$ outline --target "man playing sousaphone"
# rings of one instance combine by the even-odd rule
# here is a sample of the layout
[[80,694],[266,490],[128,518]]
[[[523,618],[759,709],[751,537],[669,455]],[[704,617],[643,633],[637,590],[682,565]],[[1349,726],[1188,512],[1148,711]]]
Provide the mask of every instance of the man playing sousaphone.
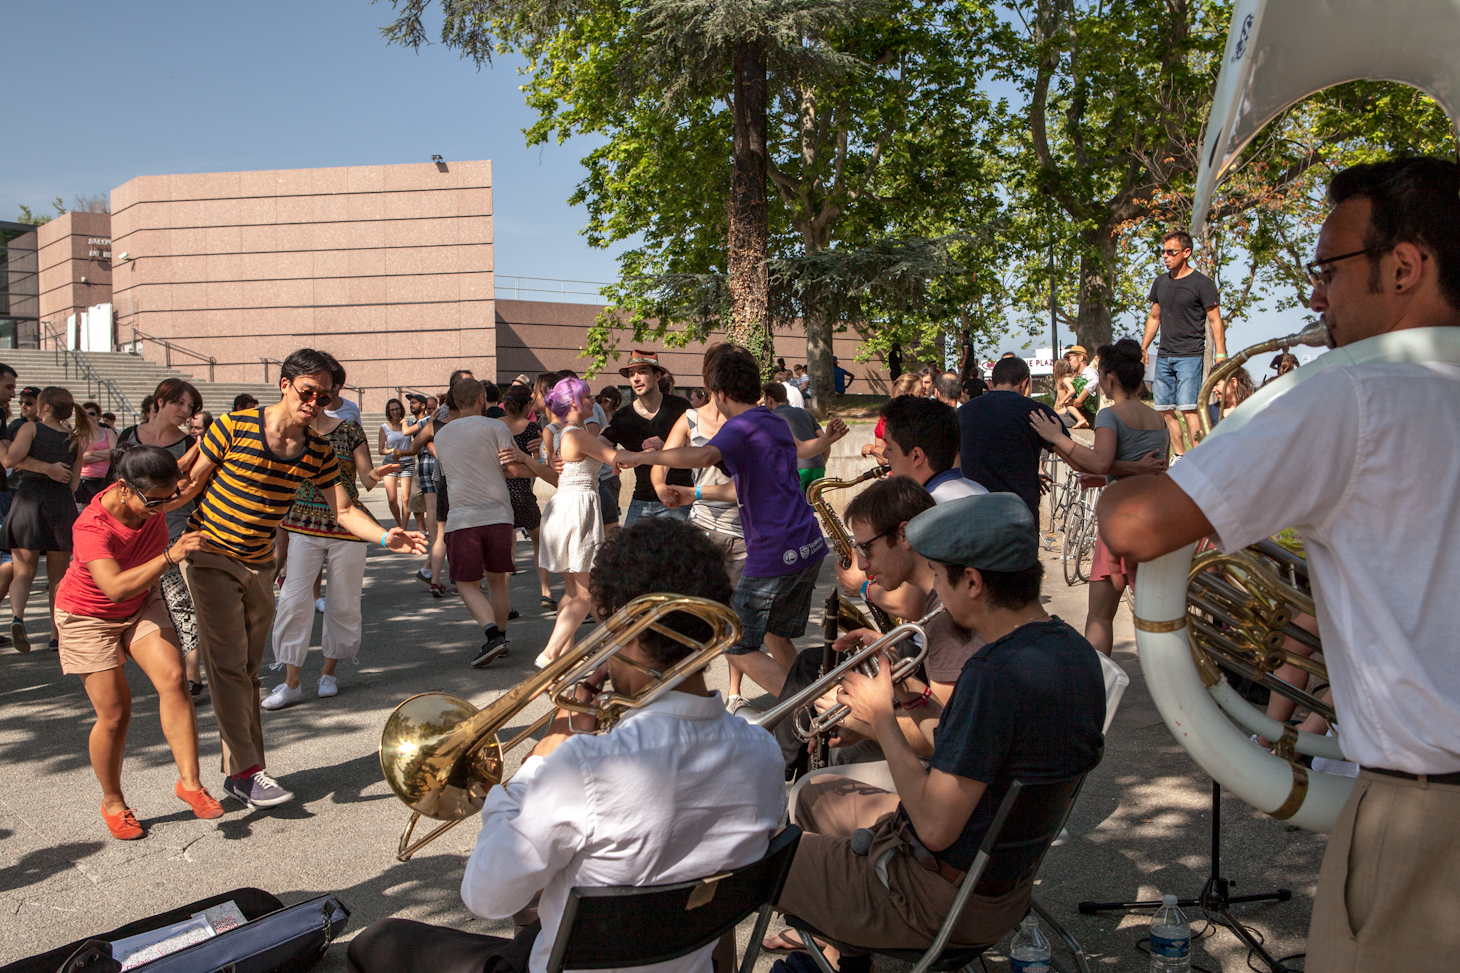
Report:
[[[569,891],[576,886],[656,885],[692,880],[748,865],[763,857],[785,804],[781,756],[772,737],[726,711],[720,694],[707,689],[702,671],[652,703],[631,710],[605,734],[572,733],[562,712],[510,781],[489,791],[482,812],[482,829],[462,880],[462,901],[478,916],[501,919],[515,915],[540,894],[539,919],[511,940],[397,919],[376,921],[349,944],[349,969],[355,973],[545,973]],[[605,620],[638,596],[658,592],[696,596],[727,604],[732,596],[721,554],[699,530],[678,520],[650,517],[611,536],[599,550],[588,581],[597,618]],[[633,696],[650,684],[651,677],[621,660],[664,671],[689,653],[689,646],[647,629],[609,660],[607,667],[615,692]],[[680,959],[655,965],[654,973],[710,973],[713,944]],[[704,623],[678,612],[659,623],[700,640],[709,632]]]
[[[1327,367],[1272,399],[1241,428],[1231,428],[1192,452],[1166,475],[1126,479],[1107,488],[1098,508],[1101,533],[1112,552],[1145,562],[1208,536],[1229,553],[1291,526],[1303,534],[1345,756],[1364,767],[1327,843],[1308,939],[1308,970],[1453,969],[1460,939],[1460,658],[1454,645],[1460,618],[1460,365],[1422,360]],[[1335,347],[1409,328],[1460,328],[1460,170],[1450,160],[1415,158],[1352,167],[1333,177],[1329,212],[1308,269],[1313,288],[1311,309],[1322,314]]]
[[[1037,520],[1016,494],[996,493],[956,499],[916,514],[905,526],[906,542],[933,565],[935,591],[957,626],[979,631],[989,642],[965,663],[946,708],[929,696],[893,687],[885,654],[876,680],[848,672],[838,697],[883,746],[896,794],[839,776],[816,777],[798,795],[796,820],[805,830],[778,906],[845,947],[924,949],[938,932],[997,809],[1014,779],[1032,783],[1062,780],[1088,772],[1100,760],[1105,703],[1102,670],[1094,648],[1068,625],[1044,613],[1039,596],[1042,576]],[[1027,912],[1032,883],[1025,881],[1010,889],[975,889],[952,937],[956,944],[994,943],[1014,928]],[[900,727],[894,697],[933,744],[931,767],[924,767]],[[871,846],[857,853],[851,837],[858,828],[873,829]]]

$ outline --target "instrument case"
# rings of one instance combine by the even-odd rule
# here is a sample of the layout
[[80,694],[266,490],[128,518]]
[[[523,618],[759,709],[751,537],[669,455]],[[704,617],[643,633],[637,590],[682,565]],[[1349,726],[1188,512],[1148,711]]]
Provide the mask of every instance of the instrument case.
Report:
[[242,888],[209,897],[164,913],[138,920],[111,931],[0,967],[0,973],[117,973],[121,967],[112,957],[109,943],[187,920],[194,914],[233,900],[248,922],[205,941],[135,968],[146,973],[302,973],[314,967],[348,922],[349,910],[332,895],[324,895],[286,908],[276,896],[256,888]]

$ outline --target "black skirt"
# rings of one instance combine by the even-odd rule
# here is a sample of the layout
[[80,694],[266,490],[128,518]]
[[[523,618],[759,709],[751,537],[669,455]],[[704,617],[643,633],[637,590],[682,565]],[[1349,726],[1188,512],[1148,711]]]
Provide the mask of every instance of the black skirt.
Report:
[[0,549],[7,550],[21,549],[44,552],[70,552],[72,548],[72,526],[79,515],[68,484],[38,477],[25,477],[18,481],[13,502],[0,531]]

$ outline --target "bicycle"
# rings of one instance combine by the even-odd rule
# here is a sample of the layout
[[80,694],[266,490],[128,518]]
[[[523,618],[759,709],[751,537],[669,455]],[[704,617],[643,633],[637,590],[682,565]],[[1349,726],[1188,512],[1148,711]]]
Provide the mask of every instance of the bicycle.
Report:
[[[1097,524],[1094,505],[1103,488],[1095,487],[1083,488],[1079,490],[1078,498],[1072,502],[1067,512],[1061,548],[1061,561],[1066,583],[1071,586],[1088,582],[1097,532]],[[1078,480],[1078,474],[1072,474],[1073,479]]]

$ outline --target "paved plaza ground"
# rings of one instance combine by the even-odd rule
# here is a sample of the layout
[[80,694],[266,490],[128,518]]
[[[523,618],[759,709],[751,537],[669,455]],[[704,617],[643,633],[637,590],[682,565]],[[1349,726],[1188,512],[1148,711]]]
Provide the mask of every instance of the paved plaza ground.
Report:
[[[263,717],[271,771],[298,796],[292,804],[250,813],[228,799],[224,818],[200,822],[171,793],[177,776],[159,727],[155,695],[138,668],[128,667],[135,701],[124,779],[128,798],[149,833],[142,841],[120,842],[109,837],[98,814],[100,795],[85,754],[93,714],[78,679],[62,676],[54,651],[0,652],[0,914],[0,964],[242,885],[266,888],[288,904],[331,891],[353,910],[346,938],[379,917],[402,916],[482,932],[510,934],[510,924],[472,917],[458,898],[462,867],[478,832],[475,820],[466,822],[402,865],[393,856],[408,812],[383,783],[377,758],[379,731],[392,708],[409,694],[438,689],[484,704],[526,676],[551,629],[552,616],[540,614],[530,545],[522,541],[512,591],[523,618],[511,626],[512,655],[482,671],[468,667],[481,636],[458,599],[435,600],[411,574],[418,562],[373,550],[365,579],[363,647],[359,667],[340,666],[340,695],[323,701],[313,696],[321,657],[315,649],[306,665],[303,702]],[[1152,898],[1163,891],[1195,896],[1208,874],[1209,783],[1163,726],[1140,677],[1128,611],[1121,608],[1115,657],[1133,677],[1099,766],[1090,776],[1070,824],[1071,839],[1047,857],[1036,894],[1077,935],[1097,970],[1145,970],[1150,960],[1136,951],[1148,920],[1136,916],[1083,917],[1075,909],[1079,900]],[[1302,951],[1324,837],[1297,831],[1231,798],[1223,803],[1225,870],[1239,894],[1284,886],[1294,893],[1288,903],[1239,906],[1237,912],[1280,957]],[[1232,973],[1247,969],[1247,950],[1218,928],[1193,950],[1197,966]],[[1051,556],[1046,589],[1049,610],[1082,628],[1086,590],[1066,587]],[[221,798],[217,728],[209,705],[199,709],[204,781]],[[828,560],[805,645],[815,644],[820,602],[834,575]],[[344,970],[344,948],[336,947],[319,968]],[[989,955],[988,969],[1007,968],[1002,947]],[[724,688],[724,660],[712,667],[712,685]],[[38,612],[31,638],[42,632]]]

